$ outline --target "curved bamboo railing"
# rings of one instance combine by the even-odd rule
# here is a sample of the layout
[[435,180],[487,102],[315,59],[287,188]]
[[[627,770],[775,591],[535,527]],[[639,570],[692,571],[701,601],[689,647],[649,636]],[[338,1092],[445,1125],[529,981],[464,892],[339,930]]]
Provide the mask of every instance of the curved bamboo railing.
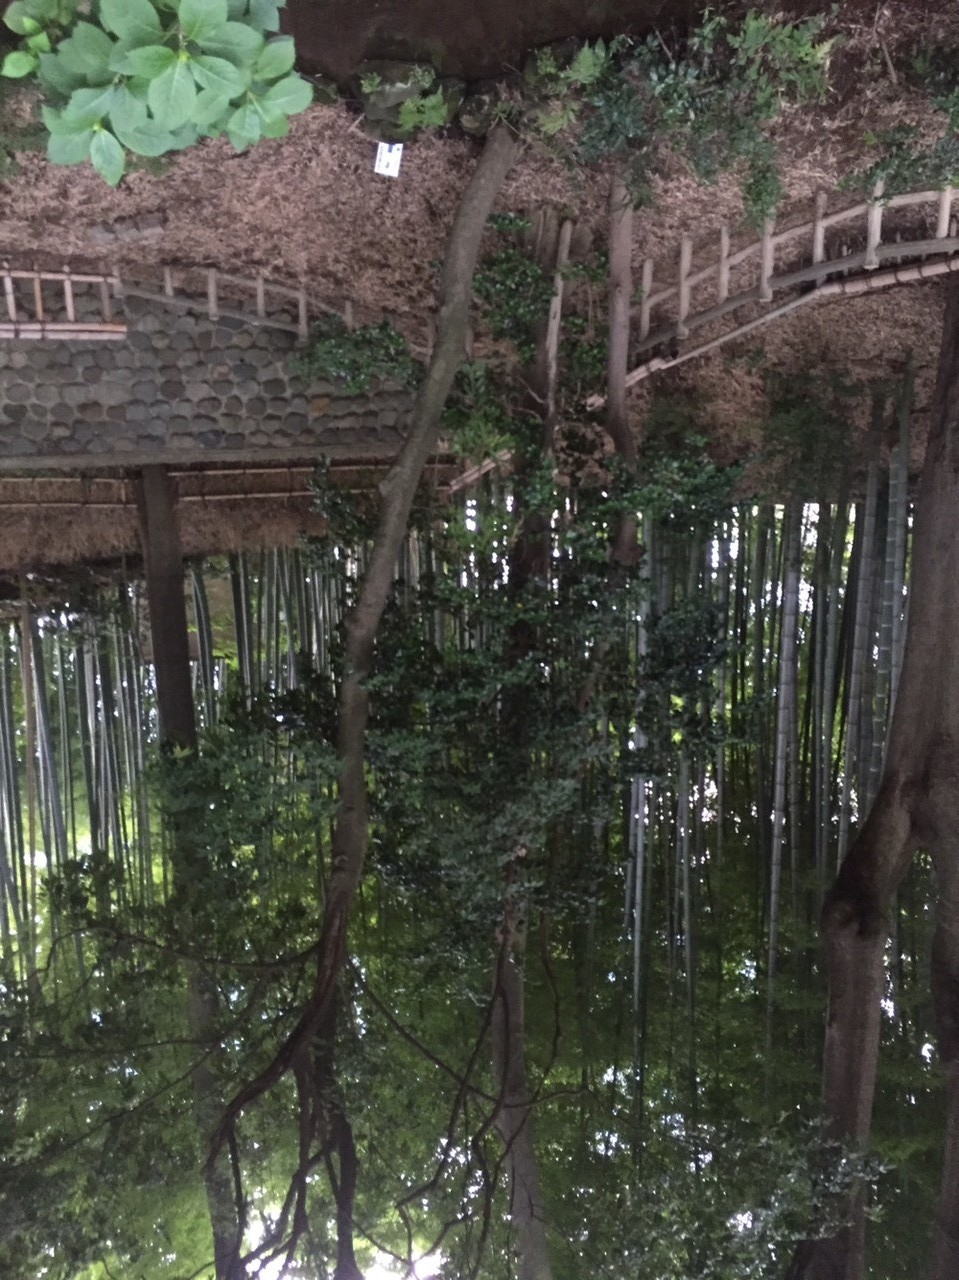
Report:
[[[768,222],[760,238],[733,252],[728,227],[721,227],[713,250],[683,236],[670,283],[657,287],[655,260],[647,258],[642,265],[639,299],[630,316],[635,326],[634,352],[642,358],[626,377],[631,386],[653,372],[693,358],[807,303],[835,294],[854,294],[942,274],[958,268],[959,237],[953,212],[954,188],[919,191],[885,198],[880,184],[871,199],[828,214],[826,193],[817,194],[814,218],[778,231]],[[919,239],[903,238],[902,228],[890,214],[929,205],[936,228],[931,236],[924,225]],[[708,328],[724,321],[729,327],[696,348],[662,354],[662,348],[684,342],[698,329]],[[736,314],[759,303],[770,310],[741,322]],[[844,239],[837,254],[829,254],[829,238],[836,232]],[[706,254],[708,262],[696,269],[693,262]],[[777,299],[792,294],[791,300],[773,306]]]

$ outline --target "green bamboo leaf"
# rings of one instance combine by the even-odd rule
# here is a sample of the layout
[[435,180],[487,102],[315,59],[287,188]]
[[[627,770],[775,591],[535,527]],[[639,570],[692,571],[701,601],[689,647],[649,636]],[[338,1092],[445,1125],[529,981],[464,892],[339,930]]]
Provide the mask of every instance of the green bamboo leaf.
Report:
[[295,47],[292,37],[281,37],[267,43],[254,64],[253,75],[255,79],[269,81],[278,79],[291,71],[295,60]]
[[151,82],[148,94],[148,104],[155,120],[160,127],[169,130],[175,130],[190,119],[196,101],[197,89],[188,61],[179,56],[172,66]]
[[0,75],[10,78],[22,78],[32,73],[38,66],[38,57],[30,52],[18,50],[7,54],[0,68]]
[[196,83],[206,90],[213,90],[219,95],[229,98],[234,98],[248,88],[250,83],[250,72],[225,59],[203,54],[194,57],[190,63]]
[[47,156],[51,163],[63,165],[79,164],[88,159],[94,134],[92,129],[86,129],[76,133],[63,133],[51,134],[47,143]]
[[265,115],[271,116],[295,114],[304,110],[312,102],[313,93],[312,86],[299,75],[294,74],[285,78],[272,86],[259,100]]
[[216,36],[227,24],[229,18],[227,0],[181,0],[178,13],[179,25],[186,39],[199,42]]
[[204,52],[227,59],[238,65],[250,65],[256,60],[265,44],[263,36],[244,23],[228,22],[214,35],[197,41]]
[[171,49],[163,45],[154,44],[134,49],[121,51],[112,59],[112,69],[126,75],[139,76],[149,79],[155,78],[174,65],[178,55]]
[[100,15],[103,25],[129,45],[157,44],[162,39],[162,30],[159,17],[150,0],[100,0]]
[[95,130],[90,146],[90,158],[95,168],[109,185],[116,186],[123,176],[125,169],[125,155],[122,147],[114,135],[106,129]]

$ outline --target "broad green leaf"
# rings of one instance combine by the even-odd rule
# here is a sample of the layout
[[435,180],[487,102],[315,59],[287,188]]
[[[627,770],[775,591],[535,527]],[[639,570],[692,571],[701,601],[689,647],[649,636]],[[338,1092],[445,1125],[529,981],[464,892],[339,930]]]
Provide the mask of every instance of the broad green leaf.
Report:
[[81,118],[72,118],[65,116],[61,110],[45,106],[42,109],[42,116],[45,126],[51,134],[61,136],[76,136],[82,133],[91,133],[91,126]]
[[147,107],[145,99],[134,94],[127,85],[116,85],[114,89],[114,94],[109,113],[111,125],[119,137],[119,128],[134,129],[144,127],[147,121]]
[[228,59],[238,65],[248,65],[253,63],[259,55],[265,43],[264,37],[249,26],[239,22],[227,22],[215,36],[199,40],[198,43],[205,52]]
[[62,51],[70,44],[74,56],[82,62],[85,73],[89,76],[107,72],[115,44],[107,34],[99,27],[87,22],[79,22],[73,29],[71,37],[59,46]]
[[290,125],[288,117],[282,115],[274,117],[264,119],[262,127],[262,137],[273,139],[287,137],[290,131]]
[[162,30],[158,14],[149,0],[100,0],[100,15],[103,25],[127,44],[135,46],[158,43],[162,37]]
[[93,129],[86,129],[78,133],[64,134],[51,134],[47,143],[47,155],[51,163],[63,165],[80,164],[89,157],[93,134]]
[[295,114],[305,109],[312,102],[313,92],[312,86],[300,76],[294,74],[280,81],[267,90],[259,99],[264,114],[270,116]]
[[0,75],[10,78],[22,78],[32,73],[38,66],[38,56],[28,51],[17,50],[7,54],[0,68]]
[[90,158],[95,168],[109,185],[116,186],[123,176],[125,169],[125,157],[123,148],[113,134],[102,129],[95,131],[90,147]]
[[188,61],[178,57],[172,65],[151,83],[148,93],[148,102],[155,121],[162,129],[175,130],[190,119],[197,95],[196,85]]
[[124,147],[136,154],[151,157],[162,155],[174,149],[176,145],[174,134],[158,128],[152,122],[139,126],[115,123],[114,128],[117,137]]
[[198,94],[196,102],[191,118],[194,123],[202,130],[207,131],[214,127],[225,123],[225,117],[228,112],[232,115],[230,99],[226,96],[219,94],[214,88],[202,89]]
[[70,71],[58,54],[51,53],[39,55],[38,79],[42,87],[48,91],[67,96],[84,82],[83,76]]
[[42,30],[36,34],[27,37],[26,44],[29,51],[36,54],[51,52],[51,45],[49,36],[47,32]]
[[245,103],[232,114],[226,124],[226,130],[231,142],[236,150],[241,151],[260,140],[262,129],[262,122],[260,114],[252,103]]
[[9,29],[17,34],[26,36],[35,34],[41,30],[41,25],[29,12],[22,0],[15,0],[8,7],[3,17],[3,21]]
[[228,16],[230,20],[235,20],[243,17],[246,13],[248,5],[248,0],[227,0]]
[[273,32],[278,31],[280,27],[279,10],[280,6],[273,0],[250,0],[250,9],[249,18],[250,24],[260,31],[267,32]]
[[184,35],[188,40],[200,42],[216,36],[227,24],[229,15],[227,0],[181,0],[178,15],[179,25]]
[[292,37],[282,37],[268,42],[255,62],[253,69],[254,78],[260,80],[276,80],[285,75],[292,69],[295,59],[295,47]]
[[226,59],[203,54],[192,59],[190,63],[195,80],[204,90],[212,90],[219,95],[229,98],[235,97],[249,87],[251,78],[249,70],[237,66]]
[[171,67],[177,61],[177,55],[173,50],[163,45],[155,44],[124,51],[113,58],[113,69],[125,74],[153,79]]
[[115,90],[113,84],[105,87],[89,88],[81,88],[74,91],[62,113],[64,120],[78,125],[92,126],[100,122],[109,112],[113,103]]

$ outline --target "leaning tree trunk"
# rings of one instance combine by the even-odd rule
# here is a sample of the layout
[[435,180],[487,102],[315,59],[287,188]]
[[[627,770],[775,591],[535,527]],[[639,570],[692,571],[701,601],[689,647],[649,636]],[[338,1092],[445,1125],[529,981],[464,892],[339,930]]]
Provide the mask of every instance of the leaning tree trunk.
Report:
[[[959,899],[959,662],[959,349],[959,283],[949,285],[936,389],[916,517],[908,632],[884,770],[876,800],[824,904],[822,925],[830,987],[824,1070],[825,1107],[832,1136],[861,1149],[869,1138],[878,1051],[890,904],[918,846],[928,848],[936,864],[941,897],[934,960],[934,985],[949,1099],[949,1128],[934,1276],[939,1280],[959,1275],[959,1217],[955,1192],[959,1182]],[[790,1280],[863,1280],[865,1247],[865,1190],[860,1186],[853,1193],[847,1227],[827,1239],[805,1241],[798,1247],[788,1274]]]
[[[316,1086],[333,1083],[317,1079],[314,1048],[325,1039],[332,1040],[340,979],[347,957],[347,932],[353,905],[362,877],[368,842],[368,800],[366,774],[366,733],[369,715],[367,681],[373,666],[375,637],[392,588],[397,562],[407,533],[409,516],[426,461],[437,444],[442,414],[455,374],[463,360],[474,274],[484,227],[496,196],[516,156],[519,143],[506,125],[492,129],[477,167],[461,201],[450,236],[441,279],[441,301],[435,346],[415,403],[406,442],[382,485],[379,523],[355,605],[346,618],[344,665],[339,695],[337,741],[340,760],[338,803],[313,990],[296,1026],[265,1069],[235,1095],[225,1112],[210,1145],[210,1163],[218,1159],[242,1112],[264,1097],[289,1071],[295,1076],[300,1128],[313,1112]],[[357,1163],[344,1109],[337,1118],[339,1170],[336,1179],[338,1262],[333,1280],[357,1280],[358,1275],[351,1244],[353,1191]],[[302,1158],[293,1179],[301,1228],[308,1161]],[[295,1232],[287,1256],[295,1249]]]

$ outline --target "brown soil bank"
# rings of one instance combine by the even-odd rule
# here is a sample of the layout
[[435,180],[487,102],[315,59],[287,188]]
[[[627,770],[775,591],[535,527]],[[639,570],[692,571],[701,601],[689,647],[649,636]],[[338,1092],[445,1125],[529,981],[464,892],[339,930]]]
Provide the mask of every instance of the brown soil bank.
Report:
[[694,0],[288,0],[283,27],[296,38],[299,65],[306,71],[325,74],[343,83],[366,57],[429,59],[442,73],[475,79],[493,76],[518,65],[526,49],[571,36],[588,39],[617,34],[643,34],[658,25],[686,24],[700,7]]

